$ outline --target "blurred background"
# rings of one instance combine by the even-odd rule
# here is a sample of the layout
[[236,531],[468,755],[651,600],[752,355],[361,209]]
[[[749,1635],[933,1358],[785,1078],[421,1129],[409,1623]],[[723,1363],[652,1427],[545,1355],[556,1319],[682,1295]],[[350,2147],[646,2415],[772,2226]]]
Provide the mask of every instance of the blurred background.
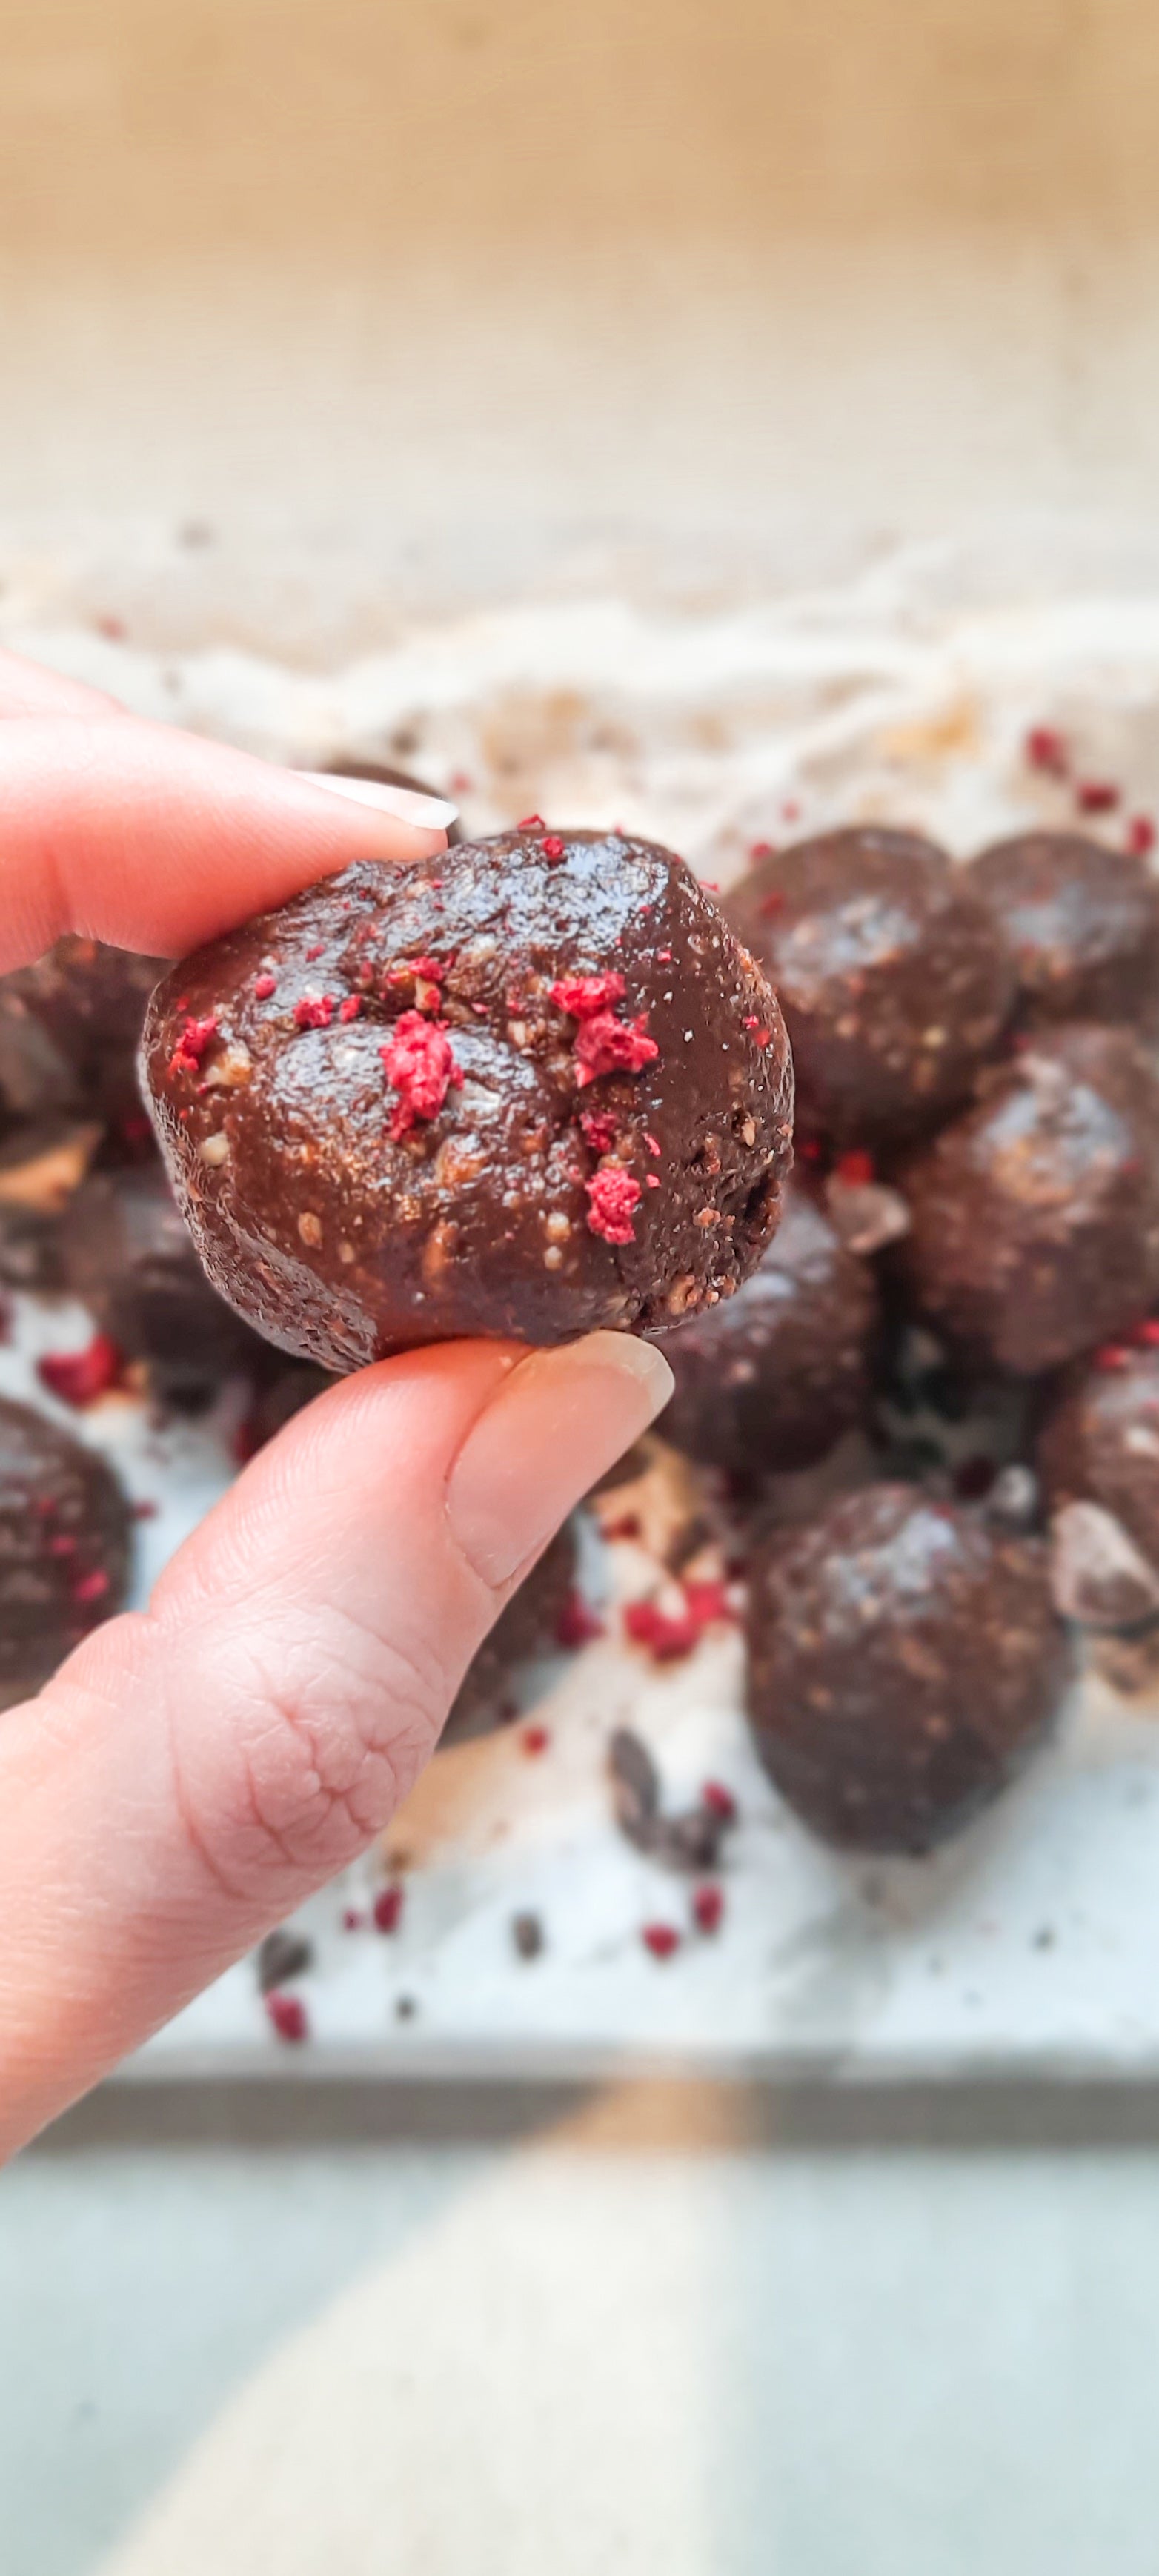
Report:
[[577,14],[533,0],[145,0],[4,0],[0,10],[0,250],[5,341],[0,530],[15,597],[22,569],[43,589],[66,544],[92,568],[93,604],[176,642],[213,623],[309,657],[366,646],[399,604],[502,594],[546,579],[589,578],[607,549],[629,548],[665,583],[816,579],[901,539],[1027,519],[1145,519],[1156,465],[1159,170],[1152,145],[1159,23],[1141,0],[763,0],[594,0]]
[[[1113,567],[1120,586],[1153,581],[1159,433],[1159,16],[1141,0],[596,0],[578,10],[521,0],[0,0],[0,629],[84,622],[149,649],[234,642],[314,670],[393,640],[409,617],[630,579],[676,605],[837,583],[902,546],[952,542],[963,564]],[[74,2115],[0,2186],[0,2560],[5,2576],[189,2576],[211,2559],[224,2576],[489,2576],[617,2570],[717,2576],[1150,2576],[1159,2105],[1145,2089],[960,2088],[881,2095],[624,2081],[590,2095],[473,2083],[373,2091],[300,2082],[240,2095],[124,2086]]]

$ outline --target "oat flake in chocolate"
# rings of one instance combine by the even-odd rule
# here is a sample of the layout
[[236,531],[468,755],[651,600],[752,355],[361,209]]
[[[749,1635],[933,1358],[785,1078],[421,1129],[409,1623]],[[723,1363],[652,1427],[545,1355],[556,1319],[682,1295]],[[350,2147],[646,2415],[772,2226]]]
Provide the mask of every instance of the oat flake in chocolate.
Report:
[[986,908],[942,849],[913,833],[863,826],[836,831],[769,855],[727,896],[728,916],[768,972],[781,1001],[794,1053],[800,1126],[844,1144],[892,1139],[928,1129],[967,1092],[973,1071],[994,1042],[1013,998],[1014,972]]
[[1049,1596],[1044,1546],[988,1527],[969,1511],[902,1484],[879,1484],[846,1497],[793,1538],[772,1535],[750,1562],[749,1707],[760,1757],[785,1798],[816,1833],[834,1843],[873,1851],[921,1854],[961,1828],[1012,1780],[1051,1725],[1070,1675],[1070,1648]]
[[123,1493],[103,1459],[32,1409],[0,1398],[0,1709],[39,1690],[73,1648],[122,1605],[128,1581],[130,1554],[130,1512]]
[[1159,1075],[1127,1031],[1076,1024],[1034,1036],[1010,1062],[982,1078],[977,1104],[947,1128],[901,1177],[911,1212],[911,1229],[897,1260],[918,1306],[968,1354],[1017,1375],[1041,1373],[1126,1330],[1144,1316],[1159,1290]]
[[551,1344],[606,1325],[662,1331],[729,1294],[750,1274],[773,1233],[791,1150],[792,1073],[783,1022],[763,976],[684,863],[660,847],[612,833],[552,833],[536,824],[402,867],[362,864],[183,961],[153,994],[142,1046],[142,1069],[165,1159],[208,1274],[237,1310],[279,1346],[341,1373],[400,1347],[474,1333]]

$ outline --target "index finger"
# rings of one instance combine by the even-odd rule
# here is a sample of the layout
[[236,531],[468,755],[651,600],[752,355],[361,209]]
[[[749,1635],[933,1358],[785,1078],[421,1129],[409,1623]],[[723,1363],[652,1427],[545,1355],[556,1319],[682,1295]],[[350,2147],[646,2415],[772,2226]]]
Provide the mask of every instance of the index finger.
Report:
[[359,860],[411,860],[441,851],[455,809],[441,801],[383,787],[374,805],[352,800],[301,775],[207,740],[126,715],[16,715],[0,724],[0,971],[33,960],[69,929],[148,954],[174,957]]

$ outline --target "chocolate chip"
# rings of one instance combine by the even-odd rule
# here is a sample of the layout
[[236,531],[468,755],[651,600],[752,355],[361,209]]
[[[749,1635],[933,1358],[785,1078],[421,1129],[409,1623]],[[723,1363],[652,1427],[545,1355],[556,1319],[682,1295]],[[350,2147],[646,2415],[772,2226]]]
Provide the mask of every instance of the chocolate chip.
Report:
[[257,1971],[260,1990],[265,1996],[309,1970],[313,1963],[314,1953],[312,1944],[300,1934],[283,1927],[271,1933],[262,1943],[257,1955]]
[[517,1913],[512,1919],[511,1929],[514,1946],[519,1957],[527,1962],[541,1955],[545,1946],[545,1937],[541,1918],[532,1911]]

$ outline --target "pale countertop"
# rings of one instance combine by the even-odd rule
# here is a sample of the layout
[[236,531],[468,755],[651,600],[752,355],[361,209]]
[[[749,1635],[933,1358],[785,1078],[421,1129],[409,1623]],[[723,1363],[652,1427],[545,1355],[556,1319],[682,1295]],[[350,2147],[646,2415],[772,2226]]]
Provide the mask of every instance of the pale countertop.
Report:
[[[1141,2092],[827,2096],[631,2088],[593,2099],[434,2093],[231,2096],[105,2095],[12,2169],[0,2191],[0,2485],[4,2500],[4,2576],[89,2576],[174,2473],[177,2490],[131,2565],[166,2575],[200,2563],[202,2491],[243,2476],[214,2564],[360,2576],[486,2576],[540,2566],[689,2567],[702,2576],[1007,2576],[1152,2576],[1154,2320],[1159,2294],[1159,2101]],[[452,2458],[474,2536],[465,2558],[445,2531],[434,2457]],[[257,2373],[240,2430],[181,2478],[189,2448]],[[309,2324],[313,2332],[264,2395],[260,2375],[284,2339]],[[502,2429],[473,2441],[464,2388]],[[341,2428],[354,2417],[379,2429],[350,2459]],[[572,2558],[564,2535],[579,2522],[598,2558]],[[589,2307],[576,2319],[573,2267],[583,2259]],[[551,2511],[535,2473],[547,2457]]]

